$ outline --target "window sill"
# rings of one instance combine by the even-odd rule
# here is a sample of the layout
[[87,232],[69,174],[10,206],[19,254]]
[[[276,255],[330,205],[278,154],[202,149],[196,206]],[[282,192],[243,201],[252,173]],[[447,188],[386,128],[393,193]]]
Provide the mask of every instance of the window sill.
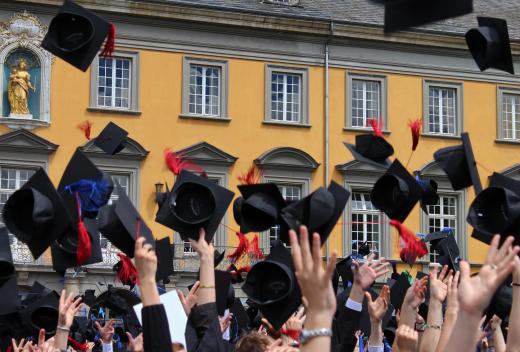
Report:
[[495,139],[495,143],[500,144],[507,144],[516,145],[520,145],[520,139],[515,140],[505,139]]
[[119,114],[128,115],[140,116],[142,113],[141,111],[132,110],[116,109],[97,107],[89,107],[88,106],[87,111],[97,113]]
[[28,129],[28,130],[39,127],[49,127],[51,122],[38,120],[30,119],[24,119],[5,117],[0,118],[0,123],[7,125],[11,129]]
[[[370,132],[368,133],[372,132],[372,129],[370,128],[361,128],[349,127],[345,127],[344,126],[343,131],[350,132]],[[392,131],[388,130],[384,130],[381,132],[385,135],[390,135]]]
[[215,122],[221,122],[228,123],[232,120],[231,119],[227,117],[218,117],[199,115],[185,114],[181,114],[180,113],[179,118],[184,119],[199,120]]
[[460,140],[462,136],[458,135],[449,135],[433,134],[421,133],[421,137],[428,138],[447,139]]
[[310,128],[313,126],[309,124],[293,123],[283,122],[269,121],[265,121],[265,119],[262,123],[266,125],[270,125],[287,127],[306,128]]

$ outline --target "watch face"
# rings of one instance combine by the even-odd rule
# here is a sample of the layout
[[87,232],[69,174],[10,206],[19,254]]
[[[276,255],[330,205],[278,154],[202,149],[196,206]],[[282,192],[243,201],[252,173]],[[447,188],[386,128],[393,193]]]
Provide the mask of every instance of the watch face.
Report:
[[426,324],[424,323],[415,323],[415,330],[419,332],[424,332],[426,329]]

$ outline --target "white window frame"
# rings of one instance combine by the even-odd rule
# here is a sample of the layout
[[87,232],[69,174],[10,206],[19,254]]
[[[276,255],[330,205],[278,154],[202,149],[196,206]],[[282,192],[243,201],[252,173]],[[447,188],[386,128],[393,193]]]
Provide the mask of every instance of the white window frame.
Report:
[[[520,100],[520,89],[517,89],[509,87],[497,87],[497,140],[505,142],[516,143],[520,143],[520,131],[516,132],[513,128],[513,138],[506,138],[505,133],[504,115],[505,111],[503,106],[504,100],[505,95],[512,95],[516,96],[516,99]],[[513,104],[513,110],[516,108]],[[513,123],[514,121],[514,112],[513,115]],[[512,111],[520,114],[520,112]],[[520,123],[518,120],[517,123]]]
[[[303,126],[307,127],[310,126],[309,117],[309,79],[308,68],[289,67],[272,65],[265,65],[265,92],[264,123],[273,124],[295,126]],[[272,112],[271,108],[272,98],[272,75],[276,73],[286,75],[300,75],[300,102],[299,121],[289,121],[272,119]],[[284,116],[286,116],[287,111],[284,107]],[[284,106],[286,106],[286,99],[284,99]],[[284,84],[284,89],[286,89],[286,84]]]
[[[294,187],[299,189],[300,191],[300,196],[299,200],[306,196],[302,195],[304,194],[304,183],[300,182],[296,183],[292,182],[288,182],[282,181],[284,182],[267,182],[270,183],[275,183],[279,188],[282,187]],[[275,236],[278,238],[272,238],[271,234],[271,230],[275,230],[275,227],[272,227],[271,229],[267,231],[267,237],[269,238],[266,238],[268,246],[273,239],[279,239],[279,235]],[[285,198],[284,192],[281,191],[282,196]]]
[[[229,121],[228,112],[228,60],[220,60],[203,58],[187,57],[183,57],[182,93],[182,111],[179,117],[184,118],[199,118],[203,120],[222,121]],[[210,115],[203,112],[202,114],[190,113],[189,109],[190,89],[190,73],[192,65],[207,67],[216,67],[220,69],[219,86],[219,113],[216,115]]]
[[[463,84],[456,82],[449,82],[429,80],[423,80],[423,134],[428,136],[444,138],[456,138],[460,136],[461,131],[463,131]],[[430,88],[450,89],[454,89],[456,94],[455,101],[456,105],[455,112],[454,133],[431,132],[429,126],[429,121],[430,117],[429,112],[429,100],[430,96],[429,94]],[[438,123],[442,126],[441,122]]]
[[[353,204],[353,198],[354,194],[366,194],[370,195],[370,190],[366,189],[353,189],[349,199],[350,201],[350,208],[349,217],[347,221],[348,231],[350,232],[350,236],[351,240],[349,245],[346,243],[348,246],[348,250],[351,254],[353,251],[352,244],[353,246],[352,216],[353,218],[354,213],[359,214],[363,216],[364,227],[363,232],[364,237],[363,241],[366,241],[367,228],[366,219],[368,215],[377,215],[379,219],[379,228],[377,246],[377,250],[378,256],[382,256],[382,241],[383,243],[382,234],[384,231],[384,213],[376,209],[370,210],[364,209],[362,210],[358,209],[354,209]],[[365,198],[362,202],[366,202]]]
[[[352,102],[353,96],[353,81],[375,82],[379,83],[380,89],[379,107],[380,113],[380,117],[374,117],[364,116],[365,122],[369,118],[377,118],[383,122],[383,132],[389,132],[389,123],[387,115],[387,77],[382,75],[371,75],[348,72],[346,74],[346,119],[345,130],[371,130],[371,126],[360,127],[358,126],[353,126]],[[364,115],[366,115],[366,109],[364,106]],[[366,97],[364,97],[364,104],[366,104]]]
[[[139,93],[140,79],[140,57],[139,52],[121,51],[116,51],[113,58],[130,59],[130,66],[129,88],[130,92],[129,97],[129,104],[128,108],[110,107],[98,105],[98,93],[99,71],[99,55],[94,59],[91,68],[90,99],[88,110],[95,112],[103,112],[129,114],[137,115],[141,114],[140,109]],[[115,75],[115,71],[113,68],[113,75]],[[115,97],[115,93],[114,91],[113,97]],[[115,86],[115,79],[114,81],[114,88]]]

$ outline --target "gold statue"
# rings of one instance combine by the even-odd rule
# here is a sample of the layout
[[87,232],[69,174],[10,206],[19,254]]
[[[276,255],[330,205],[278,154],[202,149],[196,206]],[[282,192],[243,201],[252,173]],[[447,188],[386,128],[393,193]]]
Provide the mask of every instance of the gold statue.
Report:
[[27,71],[27,63],[25,59],[20,59],[17,66],[12,66],[10,76],[8,83],[8,98],[11,109],[11,114],[29,115],[30,113],[28,106],[29,89],[32,89],[34,93],[37,89],[30,83],[30,75]]

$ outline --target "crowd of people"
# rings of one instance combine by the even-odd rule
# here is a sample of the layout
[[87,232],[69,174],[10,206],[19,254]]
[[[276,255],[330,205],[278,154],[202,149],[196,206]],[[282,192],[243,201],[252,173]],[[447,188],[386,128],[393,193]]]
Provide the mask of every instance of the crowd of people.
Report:
[[[471,275],[469,263],[460,261],[460,271],[455,272],[445,267],[434,266],[429,275],[415,280],[406,292],[401,307],[394,312],[398,326],[390,346],[390,330],[384,331],[384,318],[390,303],[390,288],[384,284],[375,300],[367,290],[391,272],[385,258],[375,258],[371,254],[363,264],[354,261],[352,265],[353,281],[351,286],[337,296],[332,283],[336,262],[336,253],[325,265],[322,258],[319,234],[312,234],[310,238],[306,227],[302,226],[299,232],[290,231],[291,254],[297,280],[301,293],[302,305],[277,332],[265,318],[258,328],[242,331],[234,342],[225,338],[225,333],[233,319],[232,314],[224,319],[217,314],[213,246],[206,242],[203,229],[198,241],[190,240],[200,259],[200,279],[186,296],[179,290],[179,296],[188,319],[185,329],[186,347],[171,339],[167,312],[161,302],[155,278],[157,269],[157,257],[151,245],[142,237],[135,242],[135,262],[139,278],[139,291],[143,306],[142,315],[142,332],[135,337],[126,331],[128,339],[126,351],[216,351],[256,352],[391,351],[407,352],[476,351],[520,351],[520,260],[518,254],[520,247],[513,246],[514,238],[510,236],[502,242],[498,235],[493,238],[484,263],[477,273]],[[69,331],[82,305],[81,298],[63,290],[59,303],[59,317],[55,335],[46,339],[46,332],[41,330],[38,339],[12,340],[11,351],[39,351],[92,350],[113,351],[113,320],[103,325],[96,322],[96,328],[101,338],[98,344],[88,342],[81,347],[70,343]],[[513,291],[512,302],[507,329],[497,316],[487,317],[486,312],[496,291],[511,274]],[[358,332],[363,303],[367,307],[371,327],[368,340]],[[420,315],[419,308],[428,296],[427,318]],[[346,301],[339,297],[348,294]]]

